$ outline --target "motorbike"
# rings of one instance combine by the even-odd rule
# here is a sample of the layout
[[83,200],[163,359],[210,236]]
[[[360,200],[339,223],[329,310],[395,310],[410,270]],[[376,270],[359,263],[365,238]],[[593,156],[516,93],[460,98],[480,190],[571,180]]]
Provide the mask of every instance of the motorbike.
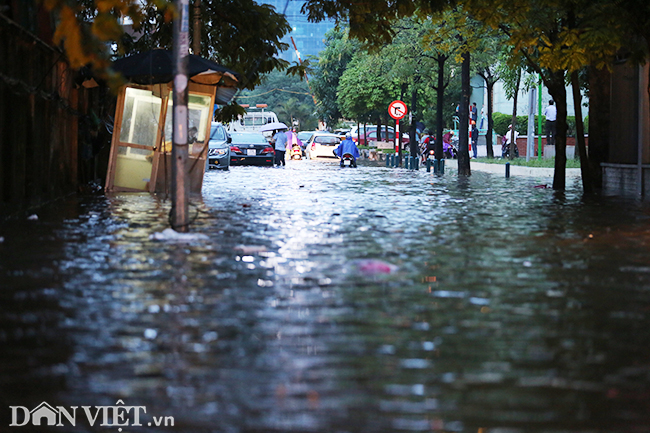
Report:
[[435,150],[434,152],[435,145],[435,141],[432,139],[426,140],[421,143],[420,146],[421,163],[424,164],[428,158],[435,159]]
[[[510,158],[510,145],[504,137],[504,138],[502,142],[502,157],[505,158]],[[514,157],[517,158],[519,157],[519,153],[518,148],[515,144],[514,151]]]
[[449,143],[443,142],[443,151],[445,158],[450,159],[456,159],[458,154],[457,148],[451,143]]
[[293,144],[290,151],[290,159],[293,160],[301,160],[302,158],[302,149],[300,145],[298,144]]
[[341,160],[340,164],[341,168],[346,167],[350,167],[355,168],[357,167],[355,159],[352,154],[348,153],[346,153],[341,157]]

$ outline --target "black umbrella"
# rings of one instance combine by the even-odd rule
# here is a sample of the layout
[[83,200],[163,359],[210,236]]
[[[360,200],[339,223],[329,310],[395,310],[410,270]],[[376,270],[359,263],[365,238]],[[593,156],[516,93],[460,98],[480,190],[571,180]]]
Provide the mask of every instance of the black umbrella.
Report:
[[[173,81],[173,59],[171,50],[155,49],[149,51],[129,56],[115,61],[112,66],[113,70],[122,74],[128,81],[138,84],[152,84],[167,83]],[[236,73],[210,60],[190,54],[188,62],[188,75],[192,81],[202,84],[208,84],[215,85],[221,82],[220,86],[229,87],[234,87],[239,80]]]

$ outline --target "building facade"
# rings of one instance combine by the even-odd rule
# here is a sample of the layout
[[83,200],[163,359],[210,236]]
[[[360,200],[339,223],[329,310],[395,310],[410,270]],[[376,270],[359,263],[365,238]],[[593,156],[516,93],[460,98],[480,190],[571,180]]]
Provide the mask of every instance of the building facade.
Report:
[[291,41],[292,36],[301,59],[304,60],[310,55],[315,56],[324,48],[324,34],[335,26],[334,20],[325,20],[319,23],[313,23],[308,21],[307,15],[302,13],[301,10],[305,2],[304,0],[258,0],[259,3],[275,6],[276,12],[284,14],[292,29],[292,31],[282,39],[282,42],[287,43],[290,48],[281,53],[279,57],[290,62],[294,62],[298,61],[298,54]]

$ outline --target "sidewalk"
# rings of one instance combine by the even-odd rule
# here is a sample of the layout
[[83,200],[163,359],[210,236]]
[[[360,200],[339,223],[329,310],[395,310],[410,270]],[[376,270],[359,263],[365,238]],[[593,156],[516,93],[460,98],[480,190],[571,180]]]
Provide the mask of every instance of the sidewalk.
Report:
[[[518,176],[525,177],[550,178],[552,182],[554,174],[554,168],[531,167],[512,165],[510,167],[510,177],[516,177]],[[491,173],[505,176],[505,164],[495,164],[478,162],[478,160],[472,159],[470,161],[470,169],[473,170]],[[579,178],[581,175],[579,168],[566,168],[566,178]],[[445,159],[445,169],[453,169],[457,170],[458,161],[453,159]]]

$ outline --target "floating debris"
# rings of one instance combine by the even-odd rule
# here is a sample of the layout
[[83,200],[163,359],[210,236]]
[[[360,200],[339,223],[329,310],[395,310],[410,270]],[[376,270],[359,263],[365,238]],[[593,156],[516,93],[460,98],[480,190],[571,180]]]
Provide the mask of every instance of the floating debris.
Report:
[[210,239],[206,235],[199,233],[179,233],[169,227],[161,232],[156,232],[148,237],[152,240],[165,241],[188,242],[200,240],[205,240]]
[[363,274],[368,275],[387,274],[391,274],[397,271],[398,267],[395,265],[379,260],[371,259],[366,260],[361,260],[357,262],[357,269]]
[[245,255],[248,255],[267,251],[267,248],[265,246],[257,245],[239,245],[234,248],[234,249],[241,252]]

